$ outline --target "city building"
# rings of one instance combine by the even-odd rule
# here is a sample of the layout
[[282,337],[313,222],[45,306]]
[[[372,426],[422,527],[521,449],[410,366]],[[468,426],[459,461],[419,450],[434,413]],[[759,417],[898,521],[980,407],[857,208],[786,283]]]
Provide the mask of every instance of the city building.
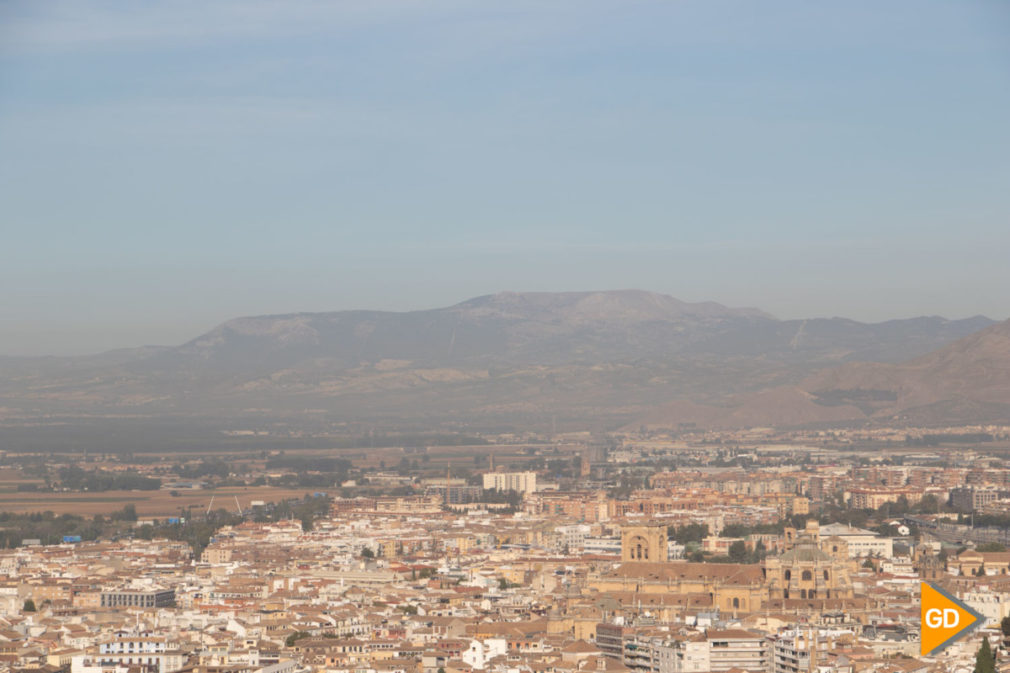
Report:
[[515,491],[526,494],[536,492],[537,488],[537,474],[534,472],[488,472],[483,475],[483,489],[488,490]]

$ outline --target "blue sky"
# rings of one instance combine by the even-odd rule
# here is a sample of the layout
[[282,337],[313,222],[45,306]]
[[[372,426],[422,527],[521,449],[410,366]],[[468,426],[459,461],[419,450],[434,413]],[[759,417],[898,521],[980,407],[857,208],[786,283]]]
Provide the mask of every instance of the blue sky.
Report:
[[180,0],[176,2],[8,0],[0,4],[0,354],[72,354],[150,343],[178,344],[232,316],[308,310],[428,308],[499,290],[650,289],[682,298],[760,307],[783,318],[840,315],[871,321],[922,314],[1010,317],[1010,4],[1003,2],[565,2]]

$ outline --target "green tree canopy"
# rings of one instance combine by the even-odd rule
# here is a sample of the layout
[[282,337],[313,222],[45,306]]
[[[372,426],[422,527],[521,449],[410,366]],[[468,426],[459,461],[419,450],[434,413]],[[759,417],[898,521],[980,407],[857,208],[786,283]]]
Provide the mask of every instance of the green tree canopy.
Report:
[[987,638],[983,636],[981,645],[976,654],[975,662],[974,673],[996,673],[995,658]]

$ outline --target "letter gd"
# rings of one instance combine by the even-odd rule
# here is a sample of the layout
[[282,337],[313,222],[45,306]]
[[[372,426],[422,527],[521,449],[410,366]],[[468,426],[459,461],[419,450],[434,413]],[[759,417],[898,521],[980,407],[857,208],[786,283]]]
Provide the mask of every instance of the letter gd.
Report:
[[943,610],[943,628],[951,628],[957,626],[959,619],[958,610],[948,608]]
[[926,611],[926,620],[928,628],[941,628],[943,621],[943,617],[940,609],[932,608]]

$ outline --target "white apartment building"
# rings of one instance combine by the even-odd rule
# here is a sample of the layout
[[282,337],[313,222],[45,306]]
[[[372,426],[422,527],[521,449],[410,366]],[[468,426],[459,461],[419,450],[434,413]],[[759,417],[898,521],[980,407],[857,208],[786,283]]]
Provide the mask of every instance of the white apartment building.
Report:
[[843,630],[791,629],[772,636],[770,673],[808,673],[814,667],[820,667],[824,662],[824,657],[818,652],[828,652],[833,648],[833,639],[851,632]]
[[535,472],[490,472],[483,475],[483,488],[487,490],[515,491],[523,493],[534,493],[537,489],[537,484],[536,480],[537,476]]
[[175,644],[162,637],[155,637],[144,635],[121,635],[113,640],[99,644],[97,654],[86,657],[75,657],[72,662],[72,673],[85,673],[73,668],[76,663],[79,669],[97,665],[102,667],[117,666],[140,666],[147,670],[159,673],[172,673],[181,669],[185,665],[186,657]]
[[706,638],[700,634],[687,639],[668,641],[655,647],[655,670],[659,673],[707,673],[710,669],[709,644]]
[[571,553],[579,552],[585,549],[587,536],[591,533],[591,527],[587,524],[571,524],[571,525],[556,526],[555,531],[558,535],[558,544],[560,550],[567,550]]
[[768,669],[769,657],[766,637],[762,634],[739,629],[709,629],[706,633],[706,638],[709,649],[709,671],[716,673],[728,671],[732,669],[743,669],[749,671],[764,671]]
[[999,627],[1001,620],[1005,617],[1010,616],[1010,594],[994,591],[991,586],[979,586],[973,591],[958,592],[958,597],[971,607],[986,617],[984,628]]
[[[685,638],[657,643],[652,645],[651,670],[655,673],[723,673],[736,668],[751,671],[767,671],[769,667],[769,648],[767,638],[762,634],[739,629],[709,629],[705,635],[699,634]],[[625,664],[636,669],[635,662],[628,662],[626,653]],[[636,668],[644,669],[644,658]]]
[[838,537],[847,544],[848,556],[852,558],[874,555],[890,559],[893,555],[893,542],[891,538],[881,536],[872,531],[853,527],[845,524],[836,523],[820,526],[819,535],[820,540],[832,537]]
[[508,642],[504,639],[487,639],[482,642],[477,640],[472,640],[468,649],[461,654],[462,661],[474,669],[480,670],[484,669],[489,661],[495,657],[506,655],[508,648]]

